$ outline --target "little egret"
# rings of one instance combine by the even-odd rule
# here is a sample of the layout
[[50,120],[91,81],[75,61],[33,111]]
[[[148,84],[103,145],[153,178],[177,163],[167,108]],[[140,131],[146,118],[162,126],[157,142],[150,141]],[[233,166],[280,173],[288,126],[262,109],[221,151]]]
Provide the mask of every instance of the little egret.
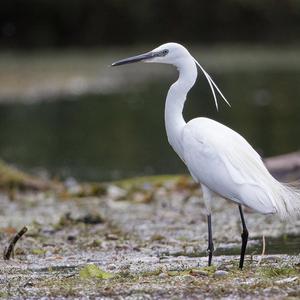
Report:
[[213,197],[217,194],[238,204],[242,225],[242,242],[239,266],[242,270],[248,238],[248,232],[243,214],[242,205],[249,207],[263,214],[278,214],[282,218],[294,218],[300,215],[300,191],[290,186],[279,182],[273,178],[264,165],[259,155],[241,135],[229,128],[211,119],[203,117],[195,118],[186,123],[183,117],[182,113],[187,94],[194,84],[197,77],[197,66],[201,69],[208,82],[213,95],[216,107],[218,110],[216,91],[229,106],[229,103],[211,77],[188,51],[185,47],[176,43],[166,43],[149,52],[115,62],[111,66],[117,66],[135,62],[162,63],[174,65],[179,71],[179,78],[170,88],[167,95],[165,109],[165,123],[168,140],[170,144],[181,159],[186,165],[194,180],[202,186],[203,197],[207,213],[208,229],[208,265],[211,265],[212,257],[214,249],[212,237],[211,214],[211,204]]

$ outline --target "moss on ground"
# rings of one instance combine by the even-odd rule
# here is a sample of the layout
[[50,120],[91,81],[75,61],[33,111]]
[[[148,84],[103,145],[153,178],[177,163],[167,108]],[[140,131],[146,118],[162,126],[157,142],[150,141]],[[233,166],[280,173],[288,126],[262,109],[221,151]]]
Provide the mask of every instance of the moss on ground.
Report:
[[297,265],[292,267],[290,266],[282,266],[284,267],[276,266],[269,266],[263,267],[258,270],[258,274],[263,277],[266,278],[289,277],[287,276],[299,276],[300,278],[300,266]]
[[[52,297],[78,297],[84,290],[86,295],[94,296],[99,295],[106,297],[112,298],[123,295],[122,297],[130,296],[137,300],[142,295],[149,298],[163,299],[172,295],[181,296],[190,299],[197,297],[213,297],[217,299],[224,297],[234,297],[238,299],[242,299],[249,296],[273,298],[274,297],[287,296],[296,297],[300,296],[299,283],[300,276],[298,272],[297,278],[286,282],[284,287],[277,281],[277,276],[266,277],[262,276],[256,276],[263,270],[272,269],[271,265],[267,264],[262,267],[253,266],[243,271],[237,271],[234,267],[228,268],[228,276],[214,277],[217,267],[193,269],[188,269],[180,271],[165,271],[158,269],[152,272],[146,272],[135,274],[130,274],[118,273],[113,276],[108,276],[105,280],[102,276],[80,276],[83,269],[65,277],[57,278],[60,275],[56,272],[54,277],[50,278],[40,278],[34,282],[34,286],[35,290],[41,291]],[[288,279],[291,273],[284,271],[287,268],[282,266],[277,268],[281,270],[281,278]],[[105,274],[110,274],[103,271],[96,267],[97,272]],[[27,290],[27,296],[33,295]],[[207,271],[208,269],[209,274],[198,271]],[[7,296],[7,291],[2,293]]]
[[26,173],[21,171],[16,168],[5,163],[4,161],[0,160],[0,190],[12,191],[16,189],[23,190],[40,190],[55,189],[55,190],[59,187],[58,183],[54,184],[53,182],[47,181],[30,175]]

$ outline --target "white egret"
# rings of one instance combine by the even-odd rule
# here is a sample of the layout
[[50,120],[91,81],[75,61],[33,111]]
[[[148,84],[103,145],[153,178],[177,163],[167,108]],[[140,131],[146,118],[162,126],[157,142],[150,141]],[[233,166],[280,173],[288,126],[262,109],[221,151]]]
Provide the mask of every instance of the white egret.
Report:
[[259,155],[241,135],[229,128],[211,119],[202,117],[193,119],[186,123],[183,117],[182,113],[187,94],[194,84],[197,77],[197,64],[205,76],[211,89],[217,110],[218,106],[216,92],[220,94],[223,100],[229,105],[226,99],[210,76],[188,51],[185,47],[176,43],[166,43],[149,52],[115,62],[112,67],[135,62],[162,63],[174,65],[179,70],[179,78],[170,88],[167,95],[165,109],[165,123],[168,141],[178,155],[186,165],[194,180],[202,186],[203,197],[207,212],[208,228],[208,263],[210,266],[214,248],[212,239],[211,216],[211,203],[215,193],[238,204],[242,225],[242,243],[239,267],[243,268],[244,259],[248,238],[248,233],[242,209],[242,205],[249,207],[263,214],[278,214],[281,218],[296,217],[300,215],[300,191],[280,182],[273,178],[264,165]]

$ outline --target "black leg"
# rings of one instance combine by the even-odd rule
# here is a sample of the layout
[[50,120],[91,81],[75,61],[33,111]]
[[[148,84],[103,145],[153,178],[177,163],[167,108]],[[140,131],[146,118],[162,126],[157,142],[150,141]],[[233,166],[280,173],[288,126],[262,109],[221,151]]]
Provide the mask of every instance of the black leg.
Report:
[[239,210],[241,218],[243,230],[241,235],[242,241],[241,253],[239,267],[241,270],[243,267],[243,266],[245,254],[248,238],[248,232],[245,221],[241,205],[239,205]]
[[207,217],[208,223],[208,250],[207,248],[208,256],[208,266],[211,266],[212,257],[214,249],[214,247],[212,239],[212,232],[211,219],[211,215],[210,213]]

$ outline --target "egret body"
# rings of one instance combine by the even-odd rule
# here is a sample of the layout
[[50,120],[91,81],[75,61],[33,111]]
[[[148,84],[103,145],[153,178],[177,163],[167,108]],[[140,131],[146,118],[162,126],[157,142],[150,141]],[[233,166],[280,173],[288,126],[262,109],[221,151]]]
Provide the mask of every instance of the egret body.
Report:
[[166,43],[147,53],[118,61],[111,65],[116,66],[140,61],[147,62],[172,64],[179,70],[179,78],[170,88],[167,95],[165,109],[165,123],[168,140],[170,144],[181,159],[186,165],[194,180],[202,185],[203,197],[207,212],[208,228],[208,251],[209,259],[208,263],[210,266],[214,249],[212,239],[211,216],[211,204],[213,197],[217,194],[238,204],[243,228],[241,254],[239,268],[243,268],[244,257],[248,238],[248,234],[242,209],[242,205],[249,207],[263,214],[278,214],[281,218],[296,217],[300,214],[300,195],[299,191],[277,181],[267,170],[258,154],[252,147],[241,135],[229,128],[211,119],[202,117],[193,119],[186,123],[182,113],[187,94],[195,83],[197,76],[197,64],[204,74],[209,84],[213,94],[216,106],[218,108],[216,93],[217,91],[228,105],[228,102],[210,76],[188,51],[185,47],[176,43]]

